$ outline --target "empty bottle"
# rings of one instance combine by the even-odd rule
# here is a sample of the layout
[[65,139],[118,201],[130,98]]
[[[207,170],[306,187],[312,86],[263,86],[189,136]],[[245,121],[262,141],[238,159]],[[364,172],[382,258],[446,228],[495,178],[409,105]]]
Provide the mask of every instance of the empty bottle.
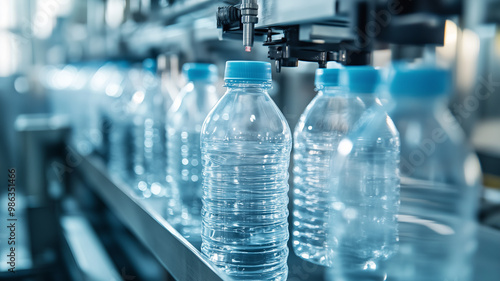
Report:
[[[329,232],[330,193],[329,184],[331,176],[330,169],[330,162],[335,153],[341,139],[350,131],[365,109],[365,104],[358,96],[341,90],[338,84],[339,69],[317,69],[315,82],[318,93],[308,106],[302,115],[295,129],[294,136],[294,158],[293,229],[292,233],[294,250],[297,256],[314,263],[327,266],[332,266],[332,253],[327,236]],[[370,95],[368,99],[374,99]]]
[[[181,215],[178,222],[176,217],[168,218],[187,239],[200,241],[201,223],[202,168],[200,148],[200,135],[203,122],[210,111],[219,99],[214,84],[217,78],[217,67],[211,64],[189,63],[183,66],[183,72],[188,82],[175,99],[167,114],[167,154],[168,158],[167,169],[167,180],[180,198]],[[176,209],[176,206],[169,206],[170,209]]]
[[89,133],[91,141],[96,153],[99,154],[107,163],[109,160],[109,130],[111,126],[110,110],[103,105],[106,104],[109,106],[110,100],[114,100],[106,93],[106,91],[111,94],[115,90],[119,88],[119,82],[121,79],[121,74],[115,63],[107,62],[100,67],[92,77],[90,83],[90,91],[89,122],[88,120],[90,129]]
[[379,80],[379,72],[373,68],[365,66],[347,67],[340,71],[340,83],[349,95],[353,95],[362,100],[367,108],[346,137],[341,140],[337,148],[337,153],[332,160],[331,193],[332,202],[330,231],[333,254],[333,261],[332,280],[385,280],[387,272],[386,265],[390,257],[394,255],[397,250],[398,233],[397,216],[399,208],[399,185],[400,181],[398,168],[400,148],[399,137],[397,130],[378,99],[374,94]]
[[481,175],[478,159],[466,142],[466,138],[458,123],[447,108],[447,103],[451,82],[450,75],[446,70],[424,67],[410,69],[401,67],[395,69],[389,87],[395,106],[390,112],[401,135],[401,204],[399,218],[400,244],[398,253],[391,263],[389,272],[391,280],[433,280],[437,281],[450,280],[458,281],[473,280],[472,276],[473,254],[476,247],[476,222],[475,217],[479,200],[479,190]]
[[[96,108],[91,105],[92,93],[90,92],[88,87],[90,79],[95,72],[95,64],[90,64],[88,65],[74,65],[78,68],[78,72],[74,74],[73,79],[69,79],[68,83],[71,85],[68,90],[72,92],[71,103],[67,104],[66,106],[71,113],[70,115],[73,119],[74,125],[72,129],[74,135],[74,139],[77,151],[83,155],[90,154],[93,150],[93,146],[91,132],[91,128],[94,115]],[[69,64],[65,69],[70,66]]]
[[105,96],[101,100],[102,123],[103,141],[108,146],[109,156],[108,167],[111,174],[127,182],[131,182],[131,178],[133,174],[133,152],[132,120],[129,108],[129,103],[134,94],[134,89],[129,78],[129,66],[125,63],[119,63],[116,68],[113,68],[105,89]]
[[163,211],[163,204],[165,201],[163,197],[166,193],[165,186],[165,167],[166,163],[165,144],[164,140],[166,115],[165,106],[166,98],[162,94],[158,77],[156,75],[156,64],[154,60],[148,59],[143,62],[143,69],[135,69],[133,72],[133,81],[135,92],[129,107],[133,114],[134,132],[134,171],[135,175],[134,188],[141,198],[157,199],[155,200],[149,200],[158,210]]
[[292,140],[289,127],[284,117],[267,92],[271,84],[271,64],[264,62],[230,61],[226,63],[225,84],[228,90],[205,120],[202,131],[203,187],[202,232],[202,252],[218,267],[235,280],[286,280],[288,271],[286,262],[288,254],[287,242],[289,237],[287,220],[288,214],[288,170]]

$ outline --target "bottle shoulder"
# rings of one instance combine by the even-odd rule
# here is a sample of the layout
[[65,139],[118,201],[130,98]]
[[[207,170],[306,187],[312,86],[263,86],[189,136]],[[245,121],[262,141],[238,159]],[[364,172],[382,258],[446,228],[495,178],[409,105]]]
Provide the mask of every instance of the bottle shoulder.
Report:
[[361,116],[365,109],[364,103],[361,100],[354,97],[335,95],[317,95],[309,104],[303,112],[295,129],[295,132],[299,133],[330,133],[334,134],[341,133],[345,133],[352,129],[355,123]]
[[429,113],[424,114],[416,112],[412,112],[397,110],[391,112],[391,116],[400,133],[402,139],[407,147],[415,147],[424,142],[431,141],[440,147],[447,147],[453,150],[466,151],[470,150],[466,137],[459,123],[453,116],[449,110],[445,109],[437,113]]
[[188,124],[199,124],[201,125],[207,115],[216,103],[217,103],[218,97],[215,86],[210,87],[209,85],[199,88],[194,87],[192,83],[185,86],[179,93],[167,112],[167,126],[174,127],[185,126]]
[[393,118],[401,136],[401,171],[403,175],[418,179],[453,184],[459,186],[476,186],[480,183],[481,174],[480,165],[477,156],[468,142],[458,122],[446,108],[441,108],[441,110],[434,112],[430,111],[425,114],[413,112],[397,110],[393,111]]
[[399,145],[399,133],[392,119],[388,114],[385,107],[377,100],[373,105],[368,108],[361,116],[354,126],[353,130],[349,135],[352,139],[356,139],[356,138],[369,140],[374,139],[396,139],[398,140],[395,144]]
[[259,93],[247,93],[243,91],[232,92],[228,91],[221,99],[208,115],[203,125],[202,132],[202,138],[208,140],[220,140],[224,141],[235,140],[247,140],[266,141],[291,143],[291,131],[285,118],[277,106],[267,93],[263,92]]

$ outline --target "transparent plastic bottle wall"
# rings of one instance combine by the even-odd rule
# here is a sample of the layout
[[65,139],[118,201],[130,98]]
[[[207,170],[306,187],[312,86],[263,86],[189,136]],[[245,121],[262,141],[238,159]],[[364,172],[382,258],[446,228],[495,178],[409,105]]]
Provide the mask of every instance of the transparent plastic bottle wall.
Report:
[[362,99],[366,109],[353,128],[339,143],[336,155],[332,158],[331,169],[330,195],[332,199],[329,237],[333,253],[333,267],[329,270],[330,280],[385,280],[387,276],[387,265],[397,252],[398,246],[398,226],[397,217],[399,209],[400,182],[398,165],[400,156],[400,144],[398,131],[379,100],[374,94],[378,86],[379,76],[375,69],[368,67],[347,67],[340,72],[340,82],[350,94]]
[[294,175],[293,210],[293,226],[292,235],[294,252],[300,257],[311,262],[326,266],[331,266],[333,262],[333,253],[328,239],[331,202],[330,197],[330,179],[331,175],[330,164],[340,141],[350,131],[365,109],[363,98],[371,98],[371,96],[361,98],[355,95],[350,95],[339,88],[338,81],[338,75],[339,69],[318,69],[316,73],[316,86],[319,90],[317,95],[306,108],[295,129],[294,136],[294,164],[293,171]]
[[[165,104],[169,102],[167,96],[161,92],[159,80],[154,71],[156,70],[144,67],[144,69],[136,69],[131,76],[134,86],[136,90],[129,105],[133,121],[134,152],[133,167],[134,175],[133,188],[140,198],[151,199],[150,204],[153,204],[159,212],[165,212],[163,204],[167,201],[163,197],[167,195],[167,189],[165,179],[166,152],[165,133],[165,125],[166,117]],[[153,62],[147,61],[142,64]],[[154,63],[150,66],[154,68]]]
[[[98,61],[93,63],[85,64],[79,70],[72,83],[72,87],[81,98],[80,100],[73,100],[72,102],[75,108],[81,108],[76,127],[79,131],[76,131],[77,135],[77,143],[76,148],[83,154],[88,154],[94,152],[97,146],[101,143],[102,137],[98,128],[98,106],[96,106],[96,100],[98,97],[91,87],[93,78],[101,65]],[[78,111],[72,111],[75,113]]]
[[108,99],[108,94],[109,92],[112,96],[114,91],[119,91],[119,86],[120,74],[116,64],[111,62],[106,62],[95,71],[89,82],[89,89],[90,101],[88,120],[89,136],[93,150],[107,161],[109,160],[109,137],[110,121],[103,105],[103,100]]
[[391,93],[393,97],[393,108],[390,113],[401,135],[401,208],[399,216],[400,232],[400,249],[392,264],[389,272],[394,280],[473,280],[472,274],[473,258],[476,247],[476,215],[479,199],[479,191],[481,175],[478,159],[469,146],[460,126],[447,107],[447,93],[451,84],[448,74],[444,70],[428,69],[402,70],[395,76]]
[[120,65],[113,70],[105,88],[105,94],[101,100],[100,98],[101,125],[107,152],[109,156],[108,163],[108,168],[111,175],[119,178],[127,183],[131,183],[133,172],[133,129],[132,116],[129,108],[129,104],[135,92],[134,88],[129,77],[129,65]]
[[[206,79],[198,79],[198,73],[194,73],[195,78],[187,83],[175,99],[167,114],[167,153],[168,157],[167,170],[167,182],[172,188],[171,200],[168,204],[167,213],[172,224],[188,239],[200,241],[201,225],[202,168],[200,146],[200,135],[203,122],[210,111],[217,102],[219,97],[214,84],[214,78],[217,78],[216,74],[204,73]],[[209,72],[211,67],[204,65],[191,64],[184,67],[196,68],[194,71],[205,71]],[[197,68],[207,68],[205,70]]]
[[[226,62],[226,80],[227,92],[207,117],[202,130],[203,183],[202,236],[202,252],[218,267],[236,280],[286,280],[288,272],[287,263],[288,251],[287,242],[289,237],[287,220],[288,214],[288,170],[292,141],[290,129],[284,117],[267,93],[271,80],[270,63],[252,62],[250,66],[243,62]],[[264,81],[246,80],[246,75],[264,76]],[[234,80],[230,79],[233,75],[243,75]]]

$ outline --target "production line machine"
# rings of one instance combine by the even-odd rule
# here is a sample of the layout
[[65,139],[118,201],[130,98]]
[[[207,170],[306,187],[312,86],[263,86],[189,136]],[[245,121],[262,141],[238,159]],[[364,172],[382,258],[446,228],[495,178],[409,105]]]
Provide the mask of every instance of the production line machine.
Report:
[[[19,64],[15,72],[4,75],[9,69],[0,65],[1,98],[13,93],[10,107],[0,110],[5,117],[0,132],[10,136],[2,141],[1,157],[18,171],[19,199],[17,276],[11,275],[6,264],[3,241],[4,236],[0,236],[0,280],[231,280],[203,255],[198,244],[186,240],[155,207],[158,202],[139,199],[126,182],[113,176],[106,165],[106,152],[80,148],[71,141],[76,122],[85,123],[93,120],[74,120],[73,115],[87,109],[86,99],[66,98],[79,90],[77,75],[89,70],[89,89],[99,88],[98,69],[107,64],[117,68],[134,69],[136,64],[148,58],[155,61],[162,94],[166,100],[175,98],[184,82],[181,73],[182,64],[188,62],[212,63],[222,69],[227,60],[251,60],[270,61],[274,67],[272,87],[269,93],[293,129],[304,109],[314,95],[314,71],[318,68],[367,65],[389,69],[392,63],[431,63],[451,69],[453,77],[453,95],[450,107],[480,157],[485,185],[481,199],[478,255],[474,262],[475,281],[498,281],[500,254],[500,173],[499,120],[500,89],[496,81],[500,81],[500,0],[165,0],[132,0],[40,1],[22,0],[12,6],[21,19],[5,28],[0,18],[0,46],[8,46],[2,34],[12,33],[18,44],[19,53],[12,51],[10,65]],[[293,251],[289,242],[288,280],[326,280],[325,267],[300,259]],[[26,17],[50,19],[33,25],[33,33],[23,32],[22,19]],[[50,100],[49,96],[63,97],[81,106],[71,107]],[[101,88],[106,97],[121,94],[118,85]],[[78,96],[92,98],[97,94],[90,90]],[[222,83],[220,78],[214,85],[222,93]],[[472,101],[478,104],[474,110],[468,110]],[[55,112],[57,106],[71,112]]]

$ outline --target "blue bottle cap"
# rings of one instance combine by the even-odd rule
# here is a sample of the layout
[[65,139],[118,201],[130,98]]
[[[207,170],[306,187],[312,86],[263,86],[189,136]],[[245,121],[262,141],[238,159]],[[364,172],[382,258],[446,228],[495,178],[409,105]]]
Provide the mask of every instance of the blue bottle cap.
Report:
[[380,80],[380,75],[379,71],[374,68],[370,66],[348,66],[340,70],[339,77],[339,83],[341,87],[345,88],[348,92],[355,93],[364,93],[366,94],[375,92],[379,84]]
[[338,68],[332,68],[328,69],[322,68],[320,68],[316,70],[315,80],[315,84],[317,87],[322,86],[338,86],[339,84],[339,75],[340,69]]
[[265,82],[272,82],[271,65],[269,62],[253,61],[226,61],[225,80],[235,80],[256,82],[260,83]]
[[149,59],[145,59],[142,64],[143,65],[143,69],[152,73],[156,73],[157,69],[157,65],[155,60],[153,59],[147,58]]
[[389,91],[393,97],[407,96],[408,97],[429,97],[443,95],[448,93],[451,85],[451,76],[449,71],[443,69],[428,67],[418,68],[398,67],[393,70],[392,77],[389,83]]
[[183,73],[189,81],[195,81],[204,80],[215,81],[217,78],[217,69],[216,65],[212,64],[202,63],[184,63],[183,68],[182,67]]

